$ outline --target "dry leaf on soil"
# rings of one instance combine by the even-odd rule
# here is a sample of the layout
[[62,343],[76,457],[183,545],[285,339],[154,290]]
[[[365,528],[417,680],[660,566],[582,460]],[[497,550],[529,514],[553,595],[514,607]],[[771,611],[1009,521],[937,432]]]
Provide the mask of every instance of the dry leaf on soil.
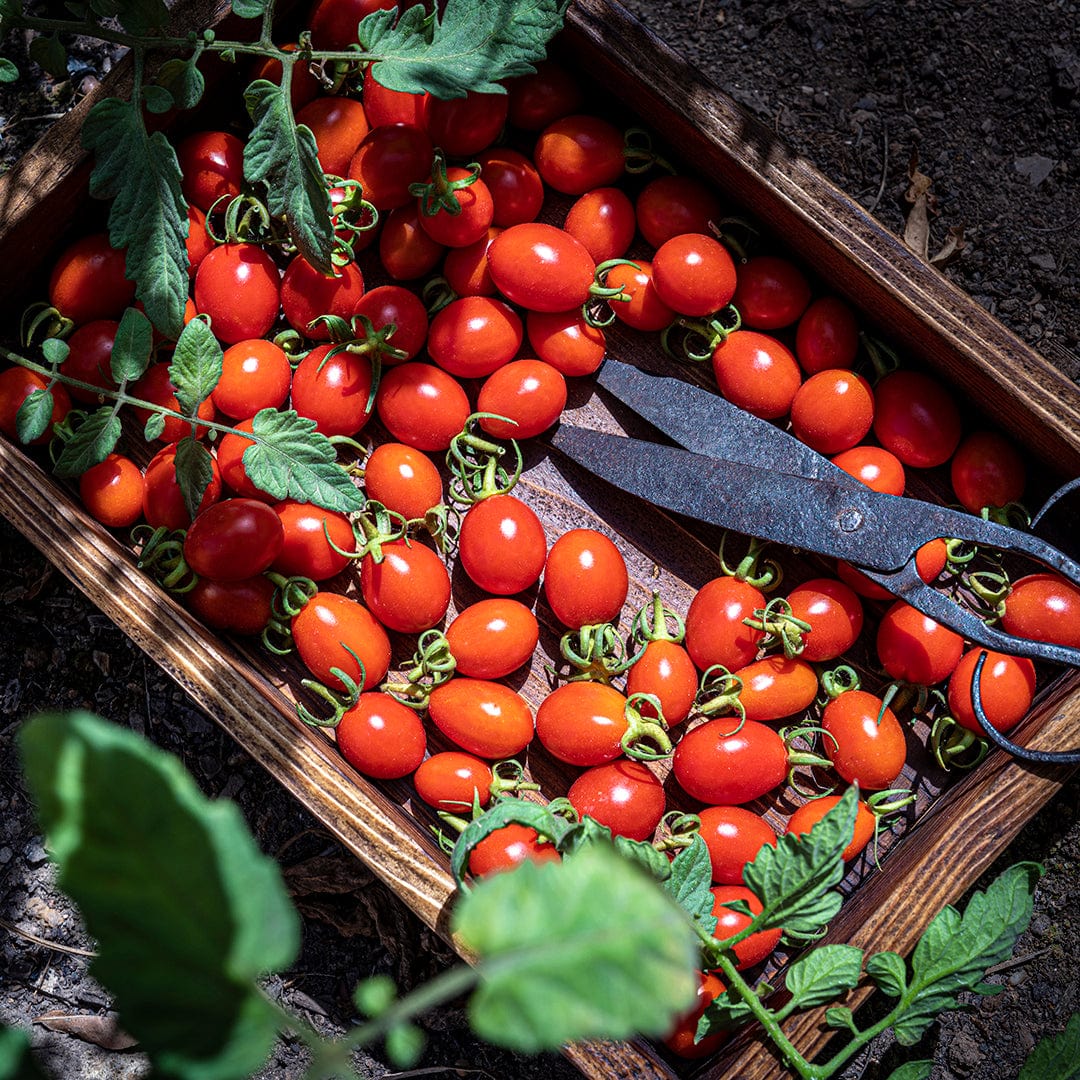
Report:
[[913,150],[908,167],[909,186],[905,194],[905,200],[912,205],[907,217],[903,238],[905,246],[919,257],[938,269],[942,269],[959,257],[965,246],[964,231],[962,225],[950,228],[946,241],[932,257],[929,253],[930,239],[930,219],[937,214],[936,198],[932,191],[933,179],[918,169],[918,152]]
[[138,1045],[138,1041],[120,1027],[117,1018],[114,1014],[99,1015],[93,1014],[72,1014],[60,1012],[48,1012],[33,1018],[32,1022],[43,1026],[52,1031],[71,1035],[107,1050],[119,1051],[129,1049]]

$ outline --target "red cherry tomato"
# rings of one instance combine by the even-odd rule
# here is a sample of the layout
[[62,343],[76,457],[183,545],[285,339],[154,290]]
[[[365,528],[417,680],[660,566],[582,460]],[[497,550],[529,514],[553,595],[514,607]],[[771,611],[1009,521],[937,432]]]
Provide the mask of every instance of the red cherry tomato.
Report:
[[621,188],[608,186],[594,189],[583,194],[571,205],[563,225],[564,230],[580,242],[588,252],[595,264],[624,256],[634,238],[636,225],[633,203]]
[[529,705],[521,695],[503,684],[487,680],[457,676],[435,688],[430,695],[428,709],[432,721],[441,733],[466,752],[489,760],[509,758],[523,751],[533,737],[534,724]]
[[450,157],[469,158],[490,146],[500,134],[508,114],[508,99],[506,93],[488,93],[469,91],[465,96],[446,99],[430,98],[426,112],[426,128],[431,141]]
[[405,353],[403,359],[382,353],[382,364],[387,366],[413,359],[424,345],[428,331],[428,317],[426,309],[416,294],[401,286],[389,284],[379,286],[365,293],[354,307],[353,315],[362,315],[371,321],[373,329],[377,331],[392,325],[394,329],[387,339],[387,344]]
[[386,630],[367,608],[355,600],[340,593],[317,592],[291,621],[292,637],[298,653],[308,670],[321,682],[334,689],[343,690],[345,685],[332,669],[338,669],[354,681],[361,689],[377,687],[385,678],[391,660],[391,649]]
[[287,355],[279,346],[265,339],[255,338],[235,343],[225,350],[223,356],[222,375],[211,394],[211,400],[216,408],[230,418],[240,420],[251,418],[263,408],[277,408],[283,404],[289,393],[292,371]]
[[296,332],[312,340],[325,341],[330,340],[330,330],[325,324],[315,322],[320,316],[331,315],[347,320],[353,315],[365,289],[363,273],[358,265],[352,262],[336,268],[334,276],[327,276],[311,266],[303,256],[296,254],[287,268],[280,282],[280,299],[282,311],[286,319]]
[[724,992],[725,986],[712,972],[701,972],[700,977],[700,986],[694,1007],[678,1019],[662,1041],[667,1049],[681,1058],[688,1060],[696,1060],[709,1056],[717,1051],[729,1037],[727,1032],[715,1032],[697,1041],[697,1028],[701,1017],[714,999]]
[[531,311],[564,311],[579,307],[588,299],[594,276],[595,264],[585,247],[569,233],[552,225],[540,222],[526,222],[503,230],[492,242],[488,250],[488,269],[497,288],[508,300]]
[[[117,385],[111,374],[111,354],[119,325],[115,320],[99,319],[79,326],[68,339],[68,354],[61,364],[59,371],[66,376],[105,389],[115,390]],[[92,391],[73,385],[68,387],[69,396],[76,401],[91,404],[98,403],[98,395]]]
[[712,879],[715,884],[734,885],[742,884],[744,866],[755,859],[762,848],[767,845],[775,846],[777,838],[775,830],[759,815],[740,806],[709,806],[700,811],[700,835],[708,850],[712,869]]
[[739,268],[737,285],[732,302],[739,312],[744,326],[761,330],[775,330],[792,325],[802,316],[810,301],[811,291],[806,277],[795,264],[784,258],[768,255],[760,255],[752,257]]
[[429,235],[421,225],[419,211],[414,201],[409,204],[395,207],[386,216],[379,234],[379,257],[383,268],[391,278],[397,281],[410,281],[425,276],[438,265],[446,249]]
[[647,841],[652,837],[664,814],[666,799],[661,781],[641,762],[629,760],[614,761],[588,769],[575,780],[567,793],[567,798],[581,817],[587,816],[610,829],[614,836],[622,836],[635,841]]
[[[297,61],[291,65],[290,95],[292,106],[295,114],[319,94],[321,87],[319,79],[313,74],[310,65]],[[281,61],[268,56],[261,57],[253,64],[250,81],[262,79],[281,85],[283,74],[283,66]],[[281,46],[284,51],[293,52],[297,50],[297,43],[287,43]]]
[[615,620],[626,600],[629,586],[628,571],[621,552],[611,539],[594,529],[580,528],[563,533],[551,546],[544,569],[544,590],[547,601],[558,621],[573,629]]
[[481,600],[467,606],[450,622],[445,631],[450,650],[456,661],[456,672],[462,675],[484,679],[499,679],[522,667],[530,661],[539,639],[539,627],[535,615],[523,604],[511,598],[494,597]]
[[808,708],[816,696],[818,689],[818,679],[812,667],[803,659],[786,657],[782,655],[770,655],[732,672],[743,683],[738,696],[748,720],[771,721],[798,715]]
[[409,190],[411,184],[422,182],[429,176],[434,156],[434,148],[430,138],[422,128],[412,124],[396,123],[372,128],[360,143],[349,165],[347,176],[360,182],[365,199],[381,211],[404,206],[414,199]]
[[317,0],[311,11],[309,22],[314,48],[328,50],[344,50],[358,43],[358,25],[366,16],[379,9],[391,9],[398,6],[395,0]]
[[244,463],[244,454],[254,443],[254,439],[249,436],[253,429],[253,418],[236,423],[234,429],[224,436],[217,445],[216,458],[224,485],[235,495],[270,503],[275,502],[275,497],[266,491],[249,478]]
[[427,451],[446,451],[453,437],[463,430],[470,413],[470,405],[464,389],[449,373],[428,363],[410,362],[392,368],[383,374],[376,397],[376,406],[380,419],[395,439],[417,449]]
[[315,139],[318,160],[324,174],[340,177],[344,176],[358,147],[370,129],[362,103],[356,99],[335,95],[315,98],[296,113],[296,122],[309,127]]
[[[712,935],[719,940],[732,937],[743,930],[752,921],[752,916],[741,914],[726,906],[727,901],[743,900],[754,915],[760,914],[763,909],[761,902],[751,890],[741,885],[718,885],[711,889],[714,899],[712,913],[719,921]],[[732,947],[736,957],[736,967],[741,971],[763,962],[774,950],[779,943],[782,931],[779,928],[755,933]]]
[[[947,563],[948,551],[944,540],[939,538],[928,542],[920,547],[916,553],[916,570],[924,582],[931,583],[939,577]],[[838,561],[836,569],[838,577],[861,597],[874,600],[893,600],[893,594],[858,570],[846,563]]]
[[722,206],[713,189],[695,178],[683,175],[664,175],[649,181],[637,196],[635,211],[638,229],[647,242],[654,248],[658,248],[669,239],[683,233],[710,234],[712,224],[718,223],[723,214]]
[[810,625],[811,629],[803,634],[803,649],[800,655],[803,660],[811,662],[822,662],[838,658],[851,648],[861,633],[864,621],[863,607],[856,592],[843,582],[832,578],[815,578],[800,584],[787,595],[792,615]]
[[427,804],[437,809],[457,813],[468,812],[476,799],[482,809],[490,803],[493,775],[490,766],[476,756],[459,751],[444,751],[432,755],[420,764],[413,776],[413,782],[419,796]]
[[[192,522],[176,477],[176,444],[169,444],[157,452],[147,465],[144,475],[143,515],[149,525],[173,530],[185,528]],[[200,513],[218,500],[222,492],[222,478],[216,460],[211,459],[211,480],[204,492],[198,509]]]
[[124,528],[133,524],[141,518],[144,489],[143,473],[131,459],[120,454],[110,453],[103,461],[89,468],[79,477],[79,494],[84,506],[93,518],[109,528]]
[[208,627],[218,631],[246,636],[258,635],[264,630],[271,618],[275,586],[266,575],[260,575],[232,582],[216,582],[203,577],[183,597],[186,606]]
[[560,760],[576,766],[597,766],[614,760],[623,756],[621,741],[629,726],[626,711],[627,698],[614,687],[602,683],[588,682],[572,682],[561,685],[545,697],[538,707],[536,717],[536,736],[547,751]]
[[903,465],[895,455],[881,447],[864,445],[853,447],[837,454],[831,459],[833,463],[875,491],[898,496],[903,495],[906,487],[906,478]]
[[1005,609],[1001,622],[1003,629],[1013,635],[1034,640],[1051,642],[1080,648],[1080,588],[1054,573],[1036,573],[1022,577],[1013,583],[1010,594],[1005,601]]
[[857,783],[862,789],[881,790],[895,787],[906,760],[907,749],[904,731],[892,710],[883,704],[879,697],[863,690],[849,690],[832,699],[822,712],[821,725],[830,737],[823,738],[823,748],[837,773],[848,783]]
[[346,515],[293,500],[287,500],[275,504],[274,509],[281,521],[284,534],[284,546],[272,565],[274,570],[286,576],[301,576],[316,581],[323,581],[335,576],[349,565],[350,560],[336,549],[354,551],[356,543],[352,525]]
[[889,373],[876,384],[873,431],[879,442],[906,466],[928,468],[940,465],[947,461],[956,449],[961,437],[961,417],[952,395],[937,379],[920,372],[902,369]]
[[95,233],[80,238],[69,245],[58,257],[51,272],[48,289],[49,303],[77,326],[101,319],[117,319],[134,298],[136,284],[125,277],[125,252],[112,247],[106,233]]
[[384,692],[372,691],[361,694],[355,705],[345,711],[335,729],[336,744],[348,762],[363,775],[378,779],[397,779],[413,773],[423,760],[426,752],[426,737],[422,721],[418,713]]
[[185,240],[185,245],[189,261],[188,271],[189,277],[193,278],[202,260],[215,246],[215,242],[206,229],[206,214],[191,204],[188,208],[188,234]]
[[[459,184],[472,178],[470,183],[455,190],[453,200],[456,210],[448,209],[425,195],[418,196],[419,223],[433,240],[446,247],[465,247],[481,239],[493,223],[494,213],[494,201],[486,182],[472,169],[452,165],[445,168],[446,180],[451,184]],[[436,183],[432,178],[429,183]]]
[[755,330],[738,330],[729,334],[714,350],[712,360],[713,371],[720,391],[728,400],[754,415],[766,419],[776,419],[788,413],[801,383],[801,373],[793,354],[778,339]]
[[540,131],[554,121],[577,111],[584,102],[584,94],[575,76],[551,60],[544,59],[537,63],[533,72],[507,80],[508,119],[513,126],[529,131]]
[[1020,500],[1023,496],[1026,483],[1026,469],[1023,459],[1014,444],[996,431],[976,431],[965,437],[957,448],[950,463],[950,479],[956,497],[970,513],[979,514],[983,508],[997,508]]
[[[169,362],[159,361],[150,365],[143,374],[131,387],[132,396],[175,411],[180,411],[180,405],[170,378]],[[159,440],[163,442],[176,442],[191,434],[192,426],[190,421],[166,415]],[[197,415],[200,420],[209,421],[214,419],[214,403],[210,397],[198,405]],[[145,424],[152,414],[151,410],[133,406],[133,411],[141,424]],[[196,433],[201,436],[206,430],[199,426]]]
[[364,466],[364,483],[367,496],[408,519],[423,518],[429,510],[441,503],[443,499],[442,479],[433,461],[423,452],[402,443],[386,442],[375,447]]
[[267,252],[254,243],[225,243],[216,247],[202,260],[195,278],[194,298],[198,312],[210,316],[212,330],[217,338],[227,344],[265,336],[277,318],[280,304],[280,276],[276,264]]
[[[805,835],[840,801],[841,795],[830,795],[813,799],[797,808],[790,817],[785,830],[788,835]],[[858,804],[853,837],[841,855],[845,862],[852,860],[864,849],[874,836],[877,825],[877,818],[864,801],[860,800]]]
[[745,625],[743,620],[754,617],[754,611],[765,607],[765,597],[759,589],[733,577],[721,576],[706,583],[696,594],[689,607],[685,622],[685,647],[700,672],[719,664],[731,671],[749,664],[756,656],[762,633]]
[[870,385],[864,378],[845,369],[829,369],[813,374],[798,387],[790,406],[792,430],[796,437],[820,453],[830,455],[851,449],[867,435],[873,422],[874,400]]
[[199,131],[186,137],[175,147],[182,177],[181,187],[186,201],[207,214],[217,199],[239,195],[243,185],[243,141],[231,133],[219,131]]
[[426,348],[432,361],[445,371],[460,378],[474,378],[487,376],[510,361],[520,349],[524,331],[520,316],[507,304],[491,297],[465,296],[455,300],[439,311],[431,321]]
[[[0,430],[13,440],[17,439],[17,414],[22,404],[31,393],[48,388],[48,381],[45,377],[20,366],[15,366],[0,372]],[[56,383],[51,388],[53,407],[50,424],[42,435],[34,440],[34,444],[44,444],[52,437],[52,425],[64,419],[71,407],[70,396],[62,384]]]
[[935,621],[899,599],[883,615],[877,631],[876,648],[880,662],[891,678],[918,685],[933,686],[949,677],[959,661],[963,650],[963,640],[960,635]]
[[679,314],[690,316],[708,316],[722,309],[731,301],[736,289],[736,272],[734,263],[726,248],[710,236],[700,233],[681,233],[665,241],[656,252],[652,261],[654,285],[661,300]]
[[602,329],[588,325],[580,310],[552,313],[528,312],[526,318],[526,333],[530,344],[537,357],[550,364],[566,376],[586,375],[596,371],[606,355],[606,339]]
[[566,380],[558,369],[540,360],[522,359],[509,362],[488,376],[480,390],[477,401],[478,411],[507,418],[503,421],[490,416],[481,418],[480,427],[494,437],[501,439],[528,439],[546,430],[559,419],[567,398]]
[[833,296],[823,296],[811,302],[800,318],[796,329],[795,353],[803,370],[809,375],[828,369],[848,369],[853,368],[858,349],[859,331],[854,311],[845,301]]
[[197,575],[221,582],[237,581],[261,573],[269,567],[280,552],[284,541],[281,521],[271,507],[257,500],[237,498],[215,503],[199,514],[188,530],[183,544],[184,557],[188,565]]
[[621,178],[625,169],[624,134],[608,121],[596,116],[584,114],[573,114],[561,118],[548,125],[540,134],[534,147],[534,162],[543,180],[551,187],[564,194],[580,195],[594,188],[611,185]]
[[362,97],[366,116],[372,128],[397,123],[406,123],[421,128],[425,127],[426,108],[429,98],[427,94],[417,94],[391,90],[384,87],[375,79],[370,68],[364,73]]
[[506,596],[521,592],[535,584],[544,568],[548,552],[544,529],[536,513],[525,502],[510,494],[500,494],[483,499],[469,508],[462,521],[458,541],[458,553],[461,566],[475,584],[486,592]]
[[535,830],[528,826],[512,823],[494,831],[475,846],[469,857],[469,874],[479,878],[514,868],[525,861],[547,862],[561,860],[557,850],[549,841],[541,840]]
[[445,615],[450,600],[450,580],[445,564],[435,551],[420,543],[401,540],[382,544],[382,559],[378,562],[369,554],[361,561],[360,586],[364,601],[378,620],[390,629],[405,633],[417,633],[435,626]]
[[481,168],[481,174],[494,202],[493,224],[501,228],[532,221],[539,215],[544,199],[543,183],[532,161],[522,153],[507,147],[497,147],[483,151],[476,159]]
[[448,250],[443,261],[442,272],[452,292],[457,296],[494,296],[498,292],[488,269],[487,253],[491,243],[502,230],[492,226],[481,239],[468,246]]
[[[659,700],[664,720],[670,726],[674,726],[686,719],[694,702],[698,686],[697,670],[684,647],[670,640],[653,640],[648,643],[644,651],[631,667],[628,673],[626,686],[628,695],[643,693],[655,695]],[[640,701],[639,708],[644,716],[655,718],[655,709],[646,701]]]
[[664,329],[676,319],[676,313],[661,300],[653,282],[652,265],[648,260],[636,259],[634,265],[619,264],[612,267],[605,276],[605,284],[609,287],[618,287],[628,299],[623,300],[613,296],[609,301],[611,309],[622,323],[640,331],[653,332]]
[[354,435],[364,427],[370,418],[369,403],[371,399],[372,373],[370,360],[366,356],[345,350],[334,352],[335,346],[327,344],[313,348],[303,359],[293,374],[291,389],[291,405],[299,415],[314,420],[318,431],[325,435]]
[[693,798],[710,805],[739,805],[750,802],[781,784],[788,771],[788,756],[782,739],[773,729],[754,721],[746,721],[736,733],[732,717],[711,720],[685,733],[676,746],[673,757],[673,774],[683,790]]
[[1023,719],[1031,705],[1036,687],[1036,675],[1033,663],[1027,657],[1017,657],[980,648],[971,648],[960,660],[949,679],[947,694],[950,715],[967,729],[981,735],[986,734],[974,711],[972,689],[973,672],[980,655],[986,653],[979,684],[980,702],[989,721],[998,731],[1008,732]]

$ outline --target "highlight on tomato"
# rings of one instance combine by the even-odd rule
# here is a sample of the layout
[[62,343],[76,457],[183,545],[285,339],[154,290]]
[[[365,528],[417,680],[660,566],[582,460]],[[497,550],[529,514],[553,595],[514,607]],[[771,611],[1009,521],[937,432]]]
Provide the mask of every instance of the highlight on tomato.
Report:
[[355,704],[344,712],[334,729],[337,746],[344,757],[361,774],[378,779],[397,779],[412,774],[423,760],[426,752],[426,736],[422,720],[418,713],[386,693],[379,691],[362,692]]
[[463,517],[458,538],[458,555],[460,564],[470,579],[484,592],[505,596],[520,593],[534,586],[543,571],[548,554],[546,537],[542,523],[534,510],[526,503],[513,494],[495,494],[472,505]]
[[699,812],[700,826],[698,833],[708,848],[713,882],[717,884],[742,884],[744,866],[755,859],[762,848],[767,845],[775,846],[777,838],[775,830],[763,817],[743,806],[707,806]]
[[743,805],[767,793],[782,783],[788,771],[788,753],[780,734],[762,723],[749,721],[739,724],[730,717],[711,720],[685,733],[676,746],[673,757],[673,774],[684,791],[693,798],[710,805]]
[[643,762],[623,759],[588,768],[577,777],[567,792],[567,798],[581,817],[588,816],[610,829],[613,835],[639,841],[651,839],[665,812],[666,797],[662,783]]
[[441,751],[431,755],[418,766],[412,778],[417,793],[424,802],[436,809],[458,814],[469,811],[476,802],[483,809],[490,803],[493,774],[490,765],[478,757],[461,751]]
[[428,702],[428,712],[432,721],[441,733],[458,747],[466,752],[488,760],[511,758],[522,752],[533,738],[534,724],[532,712],[524,697],[503,683],[463,676],[456,676],[432,689]]
[[[719,920],[712,934],[718,940],[733,937],[749,925],[753,917],[761,913],[763,906],[757,896],[746,886],[739,884],[714,886],[711,890],[714,899],[712,914]],[[739,971],[756,966],[770,956],[779,943],[782,932],[780,928],[755,932],[732,947],[736,960],[736,966]],[[746,915],[726,906],[727,902],[740,900],[746,903],[752,914]]]
[[548,553],[544,569],[544,592],[548,603],[559,622],[574,630],[583,626],[615,621],[625,602],[629,588],[629,576],[624,558],[615,543],[603,533],[591,528],[579,528],[567,531],[553,543]]
[[979,684],[980,703],[988,720],[997,731],[1008,732],[1024,718],[1031,706],[1036,686],[1036,672],[1032,660],[974,646],[963,655],[949,679],[947,690],[949,714],[965,728],[983,737],[987,733],[975,714],[973,702],[973,675],[979,657],[985,653]]
[[449,605],[451,589],[449,574],[443,561],[433,549],[419,542],[396,540],[382,545],[381,559],[377,560],[373,554],[366,554],[361,561],[360,588],[364,601],[378,620],[387,628],[404,633],[417,633],[433,627],[442,620]]
[[509,597],[492,597],[479,600],[463,608],[446,627],[445,635],[459,674],[485,679],[499,679],[519,669],[530,661],[539,640],[539,624],[533,612],[519,601]]
[[187,531],[183,545],[184,560],[198,576],[221,582],[235,581],[254,576],[269,568],[282,549],[284,537],[281,521],[271,506],[258,500],[246,498],[234,498],[215,503],[198,514]]
[[356,600],[341,593],[321,591],[315,594],[291,620],[291,634],[298,653],[308,670],[323,684],[336,690],[346,690],[346,685],[333,669],[341,671],[361,690],[377,687],[384,679],[389,668],[391,656],[390,641],[385,629],[369,610]]
[[134,524],[142,517],[145,484],[142,470],[127,456],[112,452],[102,461],[86,470],[79,479],[79,494],[84,506],[94,519],[109,528],[124,528]]
[[852,689],[840,694],[829,702],[822,713],[821,726],[828,735],[822,741],[824,753],[837,773],[849,784],[858,784],[860,788],[875,791],[895,787],[907,759],[907,743],[903,728],[893,712],[879,697],[867,691]]

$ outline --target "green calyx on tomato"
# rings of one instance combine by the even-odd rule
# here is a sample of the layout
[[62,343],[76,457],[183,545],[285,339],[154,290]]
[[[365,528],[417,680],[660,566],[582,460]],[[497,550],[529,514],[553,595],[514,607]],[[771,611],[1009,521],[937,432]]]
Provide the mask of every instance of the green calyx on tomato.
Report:
[[[524,465],[523,457],[517,440],[500,441],[479,432],[480,422],[486,418],[512,423],[508,418],[487,413],[475,412],[468,417],[462,430],[452,438],[446,456],[447,465],[451,472],[450,495],[453,501],[462,505],[472,505],[492,496],[508,494],[517,483]],[[506,467],[507,455],[510,455],[511,467]]]
[[627,671],[644,654],[645,644],[641,645],[632,655],[628,655],[626,646],[611,622],[589,624],[563,634],[560,640],[560,654],[575,670],[574,674],[562,677],[567,681],[594,680],[610,684],[612,678]]

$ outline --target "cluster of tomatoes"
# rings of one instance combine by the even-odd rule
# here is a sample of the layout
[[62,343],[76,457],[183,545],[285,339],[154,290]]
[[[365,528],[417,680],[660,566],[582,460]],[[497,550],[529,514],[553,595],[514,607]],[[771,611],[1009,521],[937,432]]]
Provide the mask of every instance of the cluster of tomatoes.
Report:
[[[757,416],[777,422],[873,489],[903,495],[908,471],[947,467],[956,500],[973,513],[1019,500],[1026,483],[1021,455],[996,431],[965,432],[950,391],[928,374],[901,368],[872,383],[854,371],[861,341],[854,311],[838,296],[816,294],[800,267],[782,254],[732,254],[716,230],[725,213],[718,194],[693,176],[668,173],[626,181],[644,149],[607,118],[584,111],[584,90],[567,70],[547,61],[507,90],[447,101],[385,90],[368,74],[359,93],[332,94],[301,64],[291,82],[296,118],[313,130],[346,256],[328,278],[304,260],[235,234],[216,241],[206,222],[223,200],[244,196],[242,138],[229,131],[197,131],[177,144],[190,211],[191,317],[206,316],[224,349],[223,375],[200,415],[234,427],[214,444],[213,475],[193,521],[176,480],[175,447],[191,426],[169,419],[146,468],[117,453],[85,472],[78,487],[88,511],[110,528],[145,523],[172,535],[186,573],[183,601],[211,626],[291,645],[334,714],[329,721],[342,754],[366,777],[411,780],[419,800],[453,816],[530,785],[521,770],[501,763],[537,750],[575,770],[567,795],[574,808],[632,839],[654,839],[672,805],[693,809],[712,862],[719,930],[737,931],[747,920],[726,902],[758,902],[742,883],[742,868],[777,832],[750,804],[782,788],[795,766],[826,771],[895,807],[910,738],[884,694],[841,682],[821,706],[823,668],[841,662],[863,635],[865,603],[884,606],[873,639],[876,662],[892,686],[941,687],[952,721],[977,734],[970,683],[976,655],[958,635],[890,597],[848,565],[771,598],[749,573],[722,573],[702,586],[684,614],[669,611],[657,595],[635,620],[625,648],[618,629],[631,581],[620,545],[598,528],[575,528],[553,539],[503,467],[506,441],[535,438],[560,418],[569,380],[593,373],[606,355],[605,318],[636,333],[691,340],[711,365],[719,393]],[[362,466],[367,509],[353,516],[268,496],[244,472],[254,413],[287,405],[339,440],[382,429]],[[84,384],[69,391],[76,402],[95,402],[94,387],[113,388],[109,359],[121,312],[134,298],[119,254],[98,234],[72,244],[53,268],[49,300],[74,326],[60,373]],[[1080,594],[1053,575],[1035,575],[1013,584],[1002,619],[1009,632],[1075,644]],[[998,727],[1007,731],[1028,711],[1036,685],[1030,661],[992,653],[982,675],[982,702]],[[505,680],[535,661],[542,630],[538,613],[564,634],[562,654],[577,665],[534,707]],[[524,858],[558,857],[534,831],[510,825],[472,852],[471,873],[485,874]],[[342,48],[355,36],[356,8],[322,0],[311,17],[315,47]],[[18,366],[0,374],[0,429],[13,436],[19,403],[46,380]],[[176,409],[165,358],[131,388],[133,396]],[[481,598],[447,618],[454,590],[445,546]],[[790,816],[788,831],[805,832],[836,798],[810,799]],[[739,963],[754,966],[774,949],[778,933],[741,942]],[[944,541],[920,552],[920,573],[932,582],[947,568]],[[861,852],[876,828],[870,799],[847,857]],[[58,422],[72,404],[62,383],[51,384]],[[708,1051],[683,1033],[671,1044],[689,1055]],[[304,345],[299,356],[276,335],[287,326]],[[354,336],[342,343],[325,315],[345,322]],[[456,473],[448,499],[441,460],[448,455]]]

